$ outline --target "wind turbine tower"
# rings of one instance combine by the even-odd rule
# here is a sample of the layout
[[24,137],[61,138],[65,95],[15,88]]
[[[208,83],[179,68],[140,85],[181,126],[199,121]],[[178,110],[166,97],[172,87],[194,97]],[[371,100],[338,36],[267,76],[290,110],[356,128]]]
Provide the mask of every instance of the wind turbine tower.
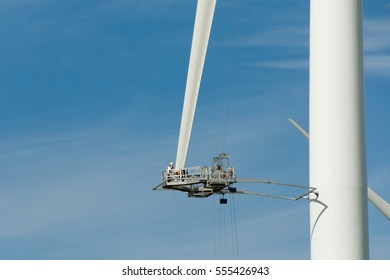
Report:
[[363,72],[362,21],[362,0],[310,0],[310,7],[310,186],[317,188],[319,195],[317,199],[313,193],[310,205],[311,248],[311,259],[369,259],[368,238],[368,221],[366,163],[365,147]]

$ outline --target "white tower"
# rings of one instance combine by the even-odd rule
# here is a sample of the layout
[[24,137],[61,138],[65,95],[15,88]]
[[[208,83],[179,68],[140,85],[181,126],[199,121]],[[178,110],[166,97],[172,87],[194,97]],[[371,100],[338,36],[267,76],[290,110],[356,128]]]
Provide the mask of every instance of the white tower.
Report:
[[367,184],[366,173],[363,88],[362,15],[362,0],[311,0],[310,22],[310,187],[316,187],[319,193],[318,200],[313,195],[310,205],[311,241],[311,259],[369,259],[368,244]]

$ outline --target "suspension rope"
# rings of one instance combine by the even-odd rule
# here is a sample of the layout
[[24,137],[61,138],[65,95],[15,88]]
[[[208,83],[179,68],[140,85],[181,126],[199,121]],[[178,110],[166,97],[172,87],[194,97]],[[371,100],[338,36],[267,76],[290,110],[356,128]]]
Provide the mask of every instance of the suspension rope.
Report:
[[[233,91],[234,69],[233,67],[236,61],[240,29],[239,26],[240,13],[242,4],[242,0],[236,0],[234,24],[232,44],[229,55],[228,66],[226,72],[226,81],[223,98],[223,102],[220,103],[218,132],[217,143],[217,151],[221,153],[225,152],[227,135],[228,133],[230,113],[231,103]],[[230,226],[226,224],[228,219],[226,211],[229,211],[224,205],[219,204],[218,218],[217,217],[216,209],[214,204],[213,212],[214,216],[214,258],[216,258],[219,250],[219,259],[227,259],[230,251],[233,259],[239,259],[239,250],[237,224],[234,195],[230,195],[232,203],[230,204]],[[228,239],[231,239],[231,246],[228,246]],[[217,224],[217,218],[220,221]]]
[[239,13],[241,6],[241,0],[236,0],[236,6],[237,13],[236,11],[235,16],[233,34],[233,42],[232,46],[230,50],[229,59],[229,63],[227,68],[226,79],[227,80],[226,87],[224,91],[224,103],[221,107],[221,124],[219,127],[218,147],[220,153],[225,151],[226,141],[229,122],[231,101],[231,98],[233,90],[233,83],[234,71],[233,66],[235,62],[237,56],[237,52],[239,36],[240,30],[238,22],[240,17],[239,18]]
[[233,208],[233,217],[234,229],[235,229],[234,233],[235,239],[234,239],[236,247],[236,252],[238,261],[240,258],[239,251],[238,234],[237,226],[236,213],[235,200],[234,195],[231,195]]
[[225,259],[228,259],[228,243],[227,230],[226,213],[226,207],[222,207],[223,209],[223,214],[224,222],[223,220],[224,228],[224,245]]
[[213,234],[214,246],[214,258],[216,261],[217,257],[217,228],[216,221],[217,223],[216,214],[216,209],[214,200],[212,200],[213,210],[213,222],[214,230]]
[[179,228],[179,221],[178,217],[176,204],[175,191],[172,191],[173,207],[175,223],[176,235],[176,243],[178,259],[181,260],[181,240]]
[[[214,259],[239,259],[239,252],[238,235],[236,215],[234,195],[228,194],[232,202],[228,210],[227,205],[221,204],[219,203],[219,197],[215,196],[217,199],[213,199],[213,238]],[[218,210],[216,207],[215,203],[218,203]]]

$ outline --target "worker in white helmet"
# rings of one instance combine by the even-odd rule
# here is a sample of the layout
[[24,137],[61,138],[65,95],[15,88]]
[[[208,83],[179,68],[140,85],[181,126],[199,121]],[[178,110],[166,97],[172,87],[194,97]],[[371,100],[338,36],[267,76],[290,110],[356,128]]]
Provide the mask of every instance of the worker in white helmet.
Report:
[[173,172],[174,166],[173,162],[170,162],[167,168],[167,172],[168,174],[172,174]]
[[174,169],[174,165],[173,162],[170,162],[168,166],[167,167],[166,174],[168,182],[169,180],[170,182],[173,176]]

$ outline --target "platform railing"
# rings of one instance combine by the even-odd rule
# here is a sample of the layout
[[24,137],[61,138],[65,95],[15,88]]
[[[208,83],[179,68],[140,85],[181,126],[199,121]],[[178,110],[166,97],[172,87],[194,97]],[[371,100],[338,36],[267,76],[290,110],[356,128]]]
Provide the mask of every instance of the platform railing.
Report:
[[162,177],[163,181],[168,182],[189,182],[200,181],[213,182],[226,183],[230,183],[235,181],[235,172],[234,168],[230,167],[226,170],[220,170],[207,166],[196,166],[198,167],[193,167],[181,169],[173,169],[167,170],[162,173]]
[[162,173],[162,177],[163,181],[168,181],[166,182],[175,181],[185,181],[204,180],[208,180],[210,172],[210,167],[202,166],[196,166],[198,167],[193,167],[181,169],[173,169],[167,170]]

